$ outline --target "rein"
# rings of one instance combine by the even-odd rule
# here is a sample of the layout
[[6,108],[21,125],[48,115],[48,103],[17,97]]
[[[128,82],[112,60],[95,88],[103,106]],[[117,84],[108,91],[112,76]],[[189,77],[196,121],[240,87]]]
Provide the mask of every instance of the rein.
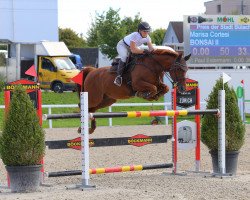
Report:
[[[181,64],[179,61],[175,61],[174,65],[171,66],[167,74],[167,70],[164,70],[165,68],[159,61],[154,58],[152,54],[148,54],[148,56],[154,60],[154,62],[156,62],[161,68],[162,72],[164,72],[164,74],[169,80],[173,85],[177,85],[178,82],[183,80],[186,78],[178,79],[175,81],[173,81],[173,80],[169,74],[168,74],[170,70],[175,72],[175,77],[177,77],[176,71],[180,69],[186,72],[188,70],[186,65]],[[142,62],[135,62],[135,65],[141,65],[145,67],[155,74],[156,76],[158,75],[155,70],[154,70],[144,63]]]

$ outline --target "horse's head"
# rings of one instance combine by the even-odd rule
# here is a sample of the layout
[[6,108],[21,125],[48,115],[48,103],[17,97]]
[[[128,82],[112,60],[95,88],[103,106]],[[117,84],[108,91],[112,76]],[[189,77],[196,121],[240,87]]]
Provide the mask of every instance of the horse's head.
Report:
[[190,58],[191,54],[188,55],[184,57],[182,57],[182,53],[180,53],[176,59],[173,65],[170,67],[169,72],[170,75],[173,81],[173,84],[177,86],[177,87],[180,92],[185,91],[186,87],[186,73],[188,69],[186,62]]
[[151,53],[154,55],[158,55],[158,57],[153,57],[154,62],[156,62],[164,72],[169,72],[169,76],[167,73],[166,75],[173,80],[169,80],[176,86],[177,86],[179,91],[183,91],[185,90],[186,82],[186,73],[188,69],[186,62],[189,58],[190,58],[191,54],[187,56],[183,57],[182,58],[182,53],[179,53],[169,47],[165,47],[161,49],[156,49]]

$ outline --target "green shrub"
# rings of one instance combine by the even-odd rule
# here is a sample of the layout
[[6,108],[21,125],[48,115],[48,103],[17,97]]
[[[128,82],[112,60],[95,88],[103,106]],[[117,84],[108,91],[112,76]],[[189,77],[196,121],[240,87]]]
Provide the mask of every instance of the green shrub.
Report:
[[6,66],[6,58],[4,53],[0,53],[0,66]]
[[[227,83],[224,84],[225,96],[225,121],[226,125],[225,130],[225,137],[226,151],[236,151],[240,149],[244,143],[245,127],[244,123],[242,121],[237,103],[237,98],[234,89],[229,87]],[[209,150],[216,151],[218,150],[218,120],[216,116],[210,115],[205,115],[202,119],[201,132],[201,139],[203,143],[207,146]],[[218,108],[218,91],[223,89],[223,82],[221,77],[217,81],[213,89],[208,98],[207,109],[213,109]]]
[[4,88],[5,81],[4,77],[0,74],[0,92],[2,92]]
[[45,137],[44,132],[39,123],[39,119],[37,115],[36,111],[29,97],[21,85],[18,85],[13,92],[12,98],[10,104],[9,110],[3,124],[3,130],[0,136],[0,154],[4,164],[8,166],[17,166],[34,165],[39,164],[41,159],[44,155],[45,149]]

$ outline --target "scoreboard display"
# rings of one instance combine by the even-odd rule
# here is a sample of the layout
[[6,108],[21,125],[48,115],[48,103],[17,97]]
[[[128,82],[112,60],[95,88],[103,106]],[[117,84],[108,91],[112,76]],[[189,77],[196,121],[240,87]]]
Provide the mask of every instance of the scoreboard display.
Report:
[[191,66],[235,66],[239,65],[240,66],[249,65],[250,61],[250,16],[242,15],[219,16],[217,15],[203,15],[201,16],[184,16],[183,31],[184,29],[184,48],[185,54],[191,53],[192,55],[188,63]]

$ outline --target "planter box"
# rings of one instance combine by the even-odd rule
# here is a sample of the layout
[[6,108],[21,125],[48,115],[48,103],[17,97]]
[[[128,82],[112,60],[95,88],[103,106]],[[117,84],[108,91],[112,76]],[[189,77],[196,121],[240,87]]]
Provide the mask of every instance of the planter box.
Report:
[[[231,175],[236,175],[238,162],[239,151],[233,151],[229,152],[226,152],[226,173],[233,174]],[[218,152],[216,151],[210,151],[211,156],[212,158],[213,172],[215,173],[219,173],[218,160]]]
[[37,190],[40,184],[40,176],[41,178],[40,172],[42,165],[33,165],[29,166],[6,166],[6,169],[9,175],[10,181],[10,186],[11,192],[33,192]]

